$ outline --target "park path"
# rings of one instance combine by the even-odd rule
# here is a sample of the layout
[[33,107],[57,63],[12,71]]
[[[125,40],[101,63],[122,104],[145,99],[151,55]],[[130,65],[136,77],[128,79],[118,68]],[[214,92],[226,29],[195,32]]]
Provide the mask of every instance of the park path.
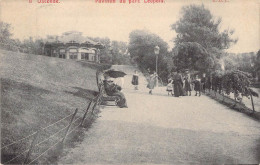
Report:
[[130,84],[132,75],[135,68],[128,66],[113,66],[113,68],[125,71],[128,75],[125,78],[124,87],[123,91],[126,96],[129,108],[105,107],[101,109],[101,116],[85,134],[84,140],[73,149],[64,157],[60,159],[59,164],[144,164],[184,164],[193,163],[200,164],[205,163],[210,164],[214,163],[217,164],[230,163],[234,164],[241,163],[260,163],[260,126],[259,122],[252,119],[241,113],[231,110],[227,107],[205,96],[197,97],[193,96],[177,98],[168,96],[164,88],[158,88],[154,91],[154,95],[149,95],[146,86],[146,81],[144,77],[140,75],[140,83],[139,90],[136,92]]

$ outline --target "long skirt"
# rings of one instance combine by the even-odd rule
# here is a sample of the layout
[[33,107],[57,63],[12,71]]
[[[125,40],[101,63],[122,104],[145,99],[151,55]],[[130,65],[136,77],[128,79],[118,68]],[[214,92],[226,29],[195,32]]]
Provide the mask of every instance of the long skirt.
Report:
[[155,89],[154,88],[156,85],[156,79],[150,79],[148,83],[147,88],[151,89]]
[[184,91],[180,82],[174,82],[174,95],[175,97],[184,96]]
[[138,85],[139,84],[138,80],[138,76],[134,75],[133,76],[132,81],[132,85]]
[[192,90],[191,87],[191,83],[187,81],[185,81],[184,88],[185,91],[188,92],[186,91],[191,91]]
[[126,99],[123,93],[119,91],[118,91],[114,93],[110,96],[114,96],[118,97],[119,101],[117,103],[118,106],[121,107],[126,107],[127,106]]

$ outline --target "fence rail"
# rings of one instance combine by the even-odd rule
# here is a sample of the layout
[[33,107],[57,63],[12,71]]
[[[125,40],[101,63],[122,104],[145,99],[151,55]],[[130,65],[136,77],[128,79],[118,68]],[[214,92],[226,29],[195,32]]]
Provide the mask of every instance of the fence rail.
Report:
[[[27,139],[28,140],[33,139],[31,142],[30,148],[28,148],[21,152],[17,154],[16,155],[16,156],[5,162],[1,162],[4,164],[8,164],[12,162],[21,156],[25,154],[26,154],[26,156],[24,160],[24,164],[31,164],[38,160],[40,158],[47,152],[54,148],[57,144],[61,143],[62,144],[65,142],[66,136],[70,135],[70,134],[78,128],[83,126],[85,120],[90,111],[89,110],[91,107],[91,114],[92,116],[97,105],[99,105],[100,96],[101,98],[100,92],[95,99],[91,99],[82,117],[80,116],[75,119],[76,114],[77,116],[78,109],[77,109],[72,113],[53,123],[43,128],[41,128],[37,131],[25,137],[15,141],[2,147],[1,151],[4,149],[9,147],[15,144],[19,144],[23,141]],[[70,121],[66,126],[52,134],[51,135],[40,142],[36,143],[37,136],[43,131],[54,126],[55,125],[69,118],[70,117],[72,117]],[[53,145],[49,147],[35,158],[31,158],[32,153],[34,148],[46,142],[55,137],[59,137],[58,136],[62,131],[66,130],[62,138],[58,138],[58,141]],[[71,125],[75,123],[79,121],[79,124],[72,129],[71,130]],[[31,161],[29,160],[32,159]]]

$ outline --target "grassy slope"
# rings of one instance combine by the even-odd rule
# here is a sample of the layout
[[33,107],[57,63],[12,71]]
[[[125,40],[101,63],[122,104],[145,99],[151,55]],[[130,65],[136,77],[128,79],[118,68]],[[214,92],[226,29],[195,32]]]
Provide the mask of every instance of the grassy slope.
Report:
[[[88,97],[94,97],[97,91],[96,80],[96,71],[99,67],[96,65],[92,65],[71,60],[67,60],[42,56],[24,54],[0,50],[0,57],[1,95],[1,145],[3,146],[19,139],[25,137],[35,131],[40,127],[44,127],[74,112],[75,108],[79,108],[79,115],[82,115],[88,104]],[[2,150],[2,160],[9,159],[22,150],[27,146],[29,141],[26,142],[17,146],[15,145]],[[50,133],[55,132],[68,123],[68,121],[65,121],[51,128],[40,136]]]

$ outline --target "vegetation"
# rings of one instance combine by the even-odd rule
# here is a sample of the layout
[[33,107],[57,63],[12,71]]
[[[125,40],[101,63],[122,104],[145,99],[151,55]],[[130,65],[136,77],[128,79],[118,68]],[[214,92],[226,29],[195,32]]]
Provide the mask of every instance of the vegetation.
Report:
[[174,58],[174,64],[178,70],[187,69],[192,70],[196,70],[204,72],[208,72],[212,70],[220,68],[220,64],[219,60],[224,54],[224,50],[229,48],[233,44],[237,42],[237,39],[233,39],[232,36],[235,30],[225,30],[222,32],[219,31],[219,27],[221,23],[221,18],[215,20],[211,12],[202,5],[189,5],[183,7],[181,11],[181,18],[177,22],[172,25],[172,30],[176,30],[177,36],[175,40],[174,39],[175,46],[173,50]]
[[227,71],[222,77],[222,85],[225,90],[224,91],[228,96],[231,92],[235,94],[235,96],[239,94],[239,93],[243,96],[248,96],[250,95],[250,91],[249,88],[251,75],[245,72],[240,71],[237,70],[233,71]]
[[[45,127],[74,112],[77,107],[79,110],[77,117],[82,117],[89,103],[89,98],[93,98],[97,94],[98,90],[96,80],[96,70],[100,69],[100,65],[94,65],[88,66],[88,64],[69,60],[65,60],[57,58],[51,58],[44,56],[35,56],[30,54],[24,54],[8,51],[0,50],[1,60],[1,66],[0,72],[1,80],[1,146],[4,146],[29,135],[40,128]],[[29,146],[31,138],[20,143],[1,150],[2,162],[5,162],[16,156]],[[69,123],[70,117],[68,119],[50,128],[45,132],[41,132],[39,142],[44,138],[58,131]],[[52,138],[36,149],[36,152],[42,152],[50,146],[54,144],[57,138]],[[19,157],[22,158],[10,163],[21,163],[23,157]],[[42,159],[40,163],[47,163]],[[62,137],[62,133],[57,137]]]
[[[34,39],[31,37],[22,41],[13,39],[12,40],[11,25],[3,22],[0,22],[0,48],[7,50],[32,54],[39,55],[43,55],[44,53],[44,39],[42,38]],[[130,59],[127,53],[127,43],[118,41],[112,41],[108,38],[102,38],[96,37],[94,38],[88,37],[94,41],[99,42],[105,45],[105,49],[101,49],[101,63],[108,64],[130,64]],[[46,37],[50,37],[52,36],[48,36]]]
[[253,77],[254,78],[258,77],[257,76],[257,71],[259,71],[258,65],[259,66],[256,53],[252,52],[249,53],[237,53],[239,54],[232,53],[226,54],[228,55],[224,57],[224,60],[225,70],[239,70],[241,71],[250,73]]
[[158,36],[157,35],[144,30],[135,30],[131,32],[129,36],[130,40],[128,48],[130,54],[133,61],[136,62],[141,69],[146,70],[155,71],[156,69],[156,56],[154,50],[155,46],[159,46],[160,49],[158,57],[158,75],[165,81],[167,81],[167,77],[172,67],[171,59],[167,50],[168,46],[169,45]]
[[101,63],[108,64],[113,64],[117,65],[130,64],[130,58],[128,54],[127,48],[127,44],[126,42],[116,41],[112,41],[108,38],[98,38],[100,37],[93,38],[89,37],[94,41],[99,42],[105,45],[105,49],[101,49]]

